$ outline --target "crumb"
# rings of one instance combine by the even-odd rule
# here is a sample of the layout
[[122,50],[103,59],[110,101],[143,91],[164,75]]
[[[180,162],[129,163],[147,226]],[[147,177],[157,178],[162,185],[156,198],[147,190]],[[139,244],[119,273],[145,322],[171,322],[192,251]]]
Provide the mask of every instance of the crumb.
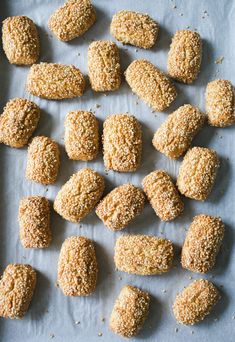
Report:
[[224,59],[224,57],[222,56],[220,57],[218,57],[215,61],[214,63],[217,64],[222,64],[222,63]]
[[164,290],[161,291],[164,293],[166,293],[167,292],[165,288]]
[[52,333],[50,333],[49,336],[50,338],[54,338],[56,336]]
[[175,332],[177,333],[178,332],[178,328],[175,328]]
[[192,280],[192,276],[189,276],[189,280]]
[[194,331],[191,331],[191,334],[194,334]]
[[100,337],[104,334],[101,332],[99,332],[98,335]]
[[122,277],[120,276],[117,278],[120,280],[122,280]]
[[138,49],[135,49],[135,52],[138,52]]
[[96,108],[100,108],[102,106],[100,104],[96,104]]
[[75,324],[78,325],[80,324],[80,321],[75,321]]
[[183,13],[178,14],[181,16],[183,16]]
[[105,317],[102,317],[101,320],[103,322],[105,322]]

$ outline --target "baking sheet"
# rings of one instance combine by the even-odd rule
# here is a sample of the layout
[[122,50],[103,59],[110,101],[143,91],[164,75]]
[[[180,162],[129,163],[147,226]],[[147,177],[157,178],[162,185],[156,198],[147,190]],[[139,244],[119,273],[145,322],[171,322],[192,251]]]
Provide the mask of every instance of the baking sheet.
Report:
[[[164,113],[154,113],[141,101],[134,97],[124,80],[118,92],[96,95],[89,88],[81,98],[62,101],[49,101],[30,96],[25,89],[25,82],[29,67],[10,66],[1,48],[0,65],[0,105],[1,111],[6,102],[12,97],[24,97],[36,102],[42,110],[40,122],[34,135],[48,135],[60,143],[61,157],[61,167],[56,185],[44,186],[27,181],[24,175],[26,164],[27,149],[13,149],[0,145],[0,189],[1,193],[0,210],[0,271],[2,272],[9,262],[29,263],[38,270],[38,281],[35,295],[28,313],[23,321],[0,319],[0,340],[5,342],[16,341],[63,341],[119,341],[123,340],[108,330],[108,320],[114,301],[123,285],[132,284],[150,292],[152,296],[151,311],[143,330],[133,341],[141,340],[166,342],[177,341],[234,341],[235,327],[235,297],[234,292],[235,282],[234,223],[235,197],[234,193],[235,175],[235,152],[234,139],[235,127],[220,129],[205,127],[192,144],[214,148],[220,155],[221,165],[215,186],[210,197],[204,204],[191,200],[185,200],[185,210],[182,217],[170,223],[160,222],[148,204],[143,213],[121,233],[114,233],[105,228],[94,212],[79,224],[68,223],[52,211],[53,242],[50,248],[43,250],[24,249],[20,244],[17,214],[19,201],[23,196],[34,195],[47,196],[52,202],[60,186],[75,172],[88,165],[104,175],[106,183],[106,193],[116,186],[129,182],[139,185],[144,176],[156,168],[163,168],[176,178],[180,161],[173,161],[154,150],[151,144],[153,133],[166,118],[168,113],[185,103],[190,103],[204,109],[204,92],[207,82],[216,78],[228,78],[235,84],[235,66],[234,62],[235,40],[234,24],[235,20],[235,2],[231,0],[202,0],[160,1],[124,0],[120,1],[100,0],[93,1],[97,12],[97,22],[84,36],[67,43],[60,42],[48,31],[47,24],[49,16],[63,2],[59,0],[0,0],[0,20],[12,15],[27,15],[37,24],[41,43],[41,61],[68,63],[79,67],[83,73],[87,74],[87,49],[90,41],[100,39],[113,39],[109,33],[109,26],[112,15],[119,10],[124,9],[147,12],[160,23],[160,33],[156,46],[149,51],[117,43],[120,48],[122,69],[125,69],[134,58],[147,58],[166,72],[166,60],[171,36],[177,29],[190,28],[197,29],[203,39],[203,55],[202,70],[198,79],[192,86],[176,84],[179,94],[177,101]],[[64,151],[63,136],[63,122],[67,112],[76,109],[93,110],[98,118],[101,126],[108,113],[128,112],[135,115],[142,123],[144,147],[141,167],[135,174],[121,174],[111,171],[105,174],[101,152],[96,160],[88,163],[69,161]],[[200,324],[194,327],[180,326],[176,322],[170,309],[177,292],[193,280],[201,276],[183,270],[179,264],[179,252],[188,227],[194,215],[201,213],[221,216],[226,224],[225,239],[214,270],[205,276],[221,288],[222,298],[211,315]],[[133,276],[115,271],[113,261],[113,249],[116,237],[123,233],[159,235],[171,239],[176,246],[175,268],[165,275],[150,277]],[[85,298],[66,298],[56,286],[57,262],[61,244],[67,236],[83,234],[95,241],[99,265],[99,274],[97,290],[92,296]],[[215,60],[223,55],[224,59],[221,64],[214,64]]]

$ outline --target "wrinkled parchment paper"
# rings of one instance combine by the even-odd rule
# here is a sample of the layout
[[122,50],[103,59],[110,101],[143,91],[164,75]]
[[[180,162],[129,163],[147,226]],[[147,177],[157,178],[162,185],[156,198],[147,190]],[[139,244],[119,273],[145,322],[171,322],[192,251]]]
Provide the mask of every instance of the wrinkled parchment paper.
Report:
[[[209,199],[204,203],[186,199],[183,217],[170,223],[160,222],[149,205],[145,207],[144,212],[125,230],[116,234],[105,228],[94,212],[79,224],[68,223],[52,211],[53,242],[50,248],[43,250],[24,249],[20,244],[17,217],[18,205],[21,197],[31,195],[40,195],[48,197],[52,202],[59,188],[72,174],[81,168],[90,166],[105,176],[106,184],[106,193],[116,186],[129,182],[139,185],[146,174],[157,168],[165,168],[175,179],[181,160],[173,161],[154,150],[151,144],[153,133],[173,110],[187,102],[204,109],[204,92],[207,82],[216,78],[230,79],[235,85],[235,66],[234,62],[235,40],[235,2],[231,0],[154,0],[119,0],[93,0],[97,13],[97,22],[84,36],[67,43],[60,42],[49,32],[47,24],[50,14],[61,4],[63,0],[0,0],[0,20],[13,15],[27,15],[37,24],[41,43],[41,61],[56,62],[72,64],[79,67],[83,73],[87,74],[87,51],[90,41],[100,39],[113,39],[109,32],[109,26],[112,15],[119,10],[127,9],[149,13],[160,25],[160,34],[155,47],[149,51],[117,43],[120,48],[122,66],[123,70],[136,58],[146,58],[165,71],[170,38],[177,29],[190,28],[197,29],[203,39],[203,56],[202,69],[198,80],[192,85],[177,84],[179,95],[177,101],[164,113],[154,113],[140,100],[133,95],[124,80],[119,91],[105,95],[93,93],[89,87],[82,98],[62,101],[48,101],[31,96],[25,89],[25,82],[29,67],[10,66],[1,48],[0,65],[0,102],[1,110],[9,99],[15,97],[24,97],[36,102],[42,110],[40,122],[35,135],[48,135],[60,143],[61,157],[61,165],[58,179],[55,185],[43,186],[26,180],[25,173],[27,149],[13,149],[0,145],[0,191],[1,195],[0,208],[0,271],[2,272],[8,263],[15,262],[30,263],[38,272],[38,280],[35,294],[29,312],[22,321],[0,319],[0,340],[4,342],[22,342],[67,341],[122,341],[120,337],[114,335],[108,328],[108,320],[114,301],[123,285],[132,284],[150,292],[152,297],[150,314],[141,333],[132,341],[145,340],[150,342],[193,341],[220,341],[233,342],[235,334],[235,255],[233,246],[235,235],[235,196],[234,192],[235,176],[235,145],[234,141],[235,127],[218,129],[206,126],[195,139],[192,144],[214,148],[220,155],[221,165],[216,184]],[[68,111],[78,109],[93,110],[98,118],[101,126],[108,113],[128,112],[135,115],[142,123],[144,144],[142,165],[138,172],[129,174],[121,174],[111,171],[105,174],[101,152],[96,160],[88,163],[68,160],[64,150],[63,135],[63,125],[65,116]],[[225,239],[214,270],[205,276],[221,288],[222,298],[211,315],[200,324],[194,327],[181,326],[177,324],[172,313],[171,307],[177,292],[191,282],[190,278],[197,279],[201,276],[183,270],[179,263],[179,253],[188,227],[194,215],[203,213],[221,216],[226,224]],[[148,234],[167,237],[174,242],[176,251],[175,262],[176,268],[164,275],[151,277],[133,276],[115,271],[113,260],[113,249],[116,237],[123,233]],[[66,237],[79,234],[87,236],[95,241],[99,265],[99,276],[97,290],[92,296],[85,298],[66,298],[56,286],[57,262],[61,245]],[[214,62],[224,56],[220,65]]]

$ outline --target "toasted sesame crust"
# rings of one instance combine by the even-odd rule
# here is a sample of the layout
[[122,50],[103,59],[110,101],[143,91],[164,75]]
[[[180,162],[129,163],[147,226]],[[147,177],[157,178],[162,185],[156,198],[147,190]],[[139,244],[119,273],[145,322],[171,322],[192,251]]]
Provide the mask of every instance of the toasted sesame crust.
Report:
[[145,197],[142,191],[138,188],[131,184],[125,184],[112,190],[98,205],[96,209],[96,214],[110,230],[121,230],[127,226],[136,216],[140,214],[144,207]]
[[168,72],[171,77],[176,79],[181,82],[186,83],[192,83],[197,77],[200,70],[202,55],[202,44],[200,36],[198,33],[190,30],[177,30],[173,38],[168,55],[168,59],[167,66]]
[[157,23],[148,15],[132,11],[122,10],[117,13],[113,16],[111,24],[110,29],[111,34],[119,41],[125,44],[130,44],[139,47],[147,49],[152,47],[155,43],[158,35],[159,27]]
[[190,146],[193,139],[198,132],[202,127],[205,121],[205,115],[200,112],[198,108],[194,107],[189,104],[187,104],[180,107],[168,117],[164,123],[160,127],[156,132],[152,141],[153,145],[159,152],[164,153],[167,157],[175,159],[181,156]]
[[125,73],[127,83],[128,83],[134,93],[144,101],[152,108],[157,111],[162,111],[168,107],[176,99],[177,93],[175,87],[171,81],[166,77],[166,75],[153,65],[153,64],[146,60],[134,60],[128,67]]
[[142,183],[145,192],[157,216],[163,221],[167,221],[172,220],[179,216],[183,212],[184,206],[177,189],[172,181],[171,177],[163,170],[157,170],[152,172],[144,178]]
[[172,242],[163,238],[159,238],[154,236],[140,235],[123,235],[116,240],[114,260],[117,269],[121,271],[126,272],[131,274],[144,275],[152,275],[159,274],[167,272],[171,269],[173,258],[173,247]]
[[103,146],[104,160],[105,168],[121,172],[134,172],[139,167],[141,159],[142,149],[142,135],[141,126],[137,119],[133,116],[126,114],[114,114],[108,116],[104,122],[103,137]]
[[119,52],[118,48],[116,44],[110,41],[103,41],[99,40],[101,41],[96,41],[90,44],[88,51],[88,69],[91,86],[94,91],[114,91],[120,88],[121,80],[121,72]]
[[68,65],[52,63],[41,63],[39,64],[34,64],[30,69],[27,79],[27,91],[33,95],[44,98],[57,100],[78,97],[82,96],[84,92],[85,88],[85,79],[80,70],[72,65]]
[[220,297],[219,291],[217,289],[212,283],[203,279],[194,281],[180,293],[176,297],[173,307],[173,311],[176,319],[179,323],[187,325],[193,325],[198,322],[203,320],[211,311],[213,307],[218,301]]
[[12,16],[14,17],[9,17],[3,21],[2,32],[3,48],[6,55],[8,59],[11,64],[24,65],[29,65],[34,63],[38,60],[40,48],[38,32],[34,23],[31,19],[25,16]]
[[65,134],[64,138],[65,148],[68,155],[70,159],[75,160],[79,160],[88,161],[94,159],[97,155],[99,147],[99,139],[98,122],[95,116],[92,112],[84,111],[73,111],[66,114],[65,125]]
[[110,329],[115,333],[128,338],[137,335],[139,331],[142,327],[148,315],[149,309],[150,297],[148,293],[143,291],[138,288],[129,285],[125,285],[122,289],[118,297],[115,302],[110,318]]
[[79,171],[75,174],[63,185],[61,189],[58,193],[55,199],[54,204],[54,210],[65,219],[72,222],[78,222],[90,213],[100,199],[103,193],[104,189],[104,180],[102,176],[96,172],[91,169],[87,168]]
[[39,136],[34,138],[28,148],[28,156],[26,170],[26,177],[30,180],[38,183],[47,184],[51,184],[55,182],[57,177],[60,161],[60,156],[58,144],[50,138],[43,136]]
[[208,117],[209,124],[213,126],[220,127],[226,127],[235,124],[235,95],[234,88],[230,81],[218,79],[208,83],[206,90],[205,96],[206,100],[206,110]]
[[79,236],[73,236],[66,239],[63,244],[61,248],[58,265],[58,284],[61,289],[66,296],[87,296],[95,291],[97,278],[98,268],[97,264],[95,251],[94,246],[92,241],[85,237]]
[[212,268],[213,268],[223,239],[224,233],[224,225],[221,219],[222,218],[205,215],[199,215],[194,217],[193,221],[190,226],[183,246],[182,251],[181,259],[182,267],[187,269],[193,272],[206,273]]
[[26,198],[21,199],[19,207],[19,212],[18,216],[20,228],[20,239],[23,247],[28,248],[44,248],[49,246],[51,242],[52,237],[50,225],[50,210],[49,201],[44,197],[36,196],[24,197]]
[[197,200],[204,201],[209,195],[211,191],[216,177],[217,171],[219,167],[219,161],[216,151],[207,148],[197,147],[192,147],[186,154],[180,167],[178,176],[177,181],[177,186],[180,192],[187,197]]
[[37,126],[40,116],[40,109],[35,103],[25,99],[21,98],[15,98],[7,102],[3,112],[0,117],[0,142],[15,148],[20,148],[27,144],[29,139],[35,130]]
[[35,287],[36,283],[36,273],[34,269],[29,265],[19,264],[9,264],[6,268],[0,281],[0,317],[3,317],[13,319],[19,319],[23,318],[27,311],[31,301]]
[[94,23],[96,20],[96,13],[90,1],[91,0],[67,0],[65,4],[58,8],[52,15],[49,20],[48,24],[49,28],[55,35],[59,40],[64,41],[69,41],[84,34]]

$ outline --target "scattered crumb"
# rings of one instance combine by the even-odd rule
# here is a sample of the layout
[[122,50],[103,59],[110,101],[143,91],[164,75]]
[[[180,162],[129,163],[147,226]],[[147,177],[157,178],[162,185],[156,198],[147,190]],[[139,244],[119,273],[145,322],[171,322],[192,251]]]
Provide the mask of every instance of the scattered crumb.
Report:
[[189,280],[192,280],[192,276],[189,276]]
[[194,334],[194,331],[192,329],[191,334]]
[[178,14],[181,16],[183,16],[183,13]]
[[103,322],[105,322],[105,317],[102,317],[101,320]]
[[175,5],[171,8],[176,9],[178,7]]
[[164,293],[166,293],[167,292],[165,288],[164,290],[161,291]]
[[135,52],[138,52],[138,49],[135,49]]
[[80,53],[78,53],[78,56],[80,56]]
[[50,338],[54,338],[56,336],[52,333],[50,333],[49,336]]
[[215,322],[218,321],[218,318],[215,318],[214,320]]
[[191,27],[189,26],[185,27],[188,29]]
[[104,334],[101,332],[99,332],[98,335],[100,337]]
[[138,105],[138,101],[136,101],[136,105]]
[[75,324],[78,325],[80,324],[80,321],[75,321]]
[[96,104],[96,108],[100,108],[102,106],[100,104]]
[[122,280],[122,277],[120,276],[117,278],[120,280]]
[[222,64],[222,63],[224,59],[224,57],[222,56],[220,57],[218,57],[215,61],[214,63],[217,64]]
[[233,318],[231,319],[235,319],[235,315],[231,317]]
[[56,281],[55,286],[55,287],[59,288],[59,285]]
[[177,328],[175,328],[175,332],[177,333],[179,329]]

